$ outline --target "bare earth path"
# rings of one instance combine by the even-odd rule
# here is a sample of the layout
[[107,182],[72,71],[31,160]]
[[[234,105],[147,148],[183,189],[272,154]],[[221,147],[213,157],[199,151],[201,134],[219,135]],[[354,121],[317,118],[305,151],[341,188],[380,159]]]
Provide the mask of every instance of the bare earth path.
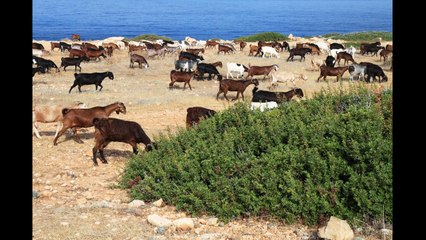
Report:
[[[302,236],[311,236],[316,230],[299,224],[289,225],[277,220],[265,220],[254,218],[235,221],[223,225],[211,226],[205,223],[211,216],[203,216],[196,218],[196,228],[186,232],[178,231],[172,227],[162,234],[155,232],[155,227],[147,223],[147,216],[154,213],[172,219],[191,217],[167,204],[162,207],[156,207],[149,203],[139,208],[128,207],[130,200],[126,191],[115,188],[128,158],[132,154],[130,145],[119,143],[111,143],[104,152],[110,164],[93,167],[91,157],[93,144],[93,128],[84,129],[78,132],[84,143],[80,144],[68,136],[59,138],[58,146],[53,146],[53,137],[56,128],[56,124],[39,124],[41,139],[33,138],[33,190],[41,195],[33,200],[33,239],[134,239],[309,239]],[[90,107],[106,105],[116,101],[122,101],[127,107],[127,115],[110,115],[114,117],[138,122],[152,139],[161,132],[172,131],[185,127],[186,108],[194,106],[202,106],[220,111],[235,103],[223,100],[223,94],[217,102],[218,81],[191,81],[193,90],[182,90],[183,83],[177,83],[175,88],[169,89],[168,85],[170,81],[169,72],[173,69],[176,55],[167,56],[163,59],[147,59],[150,65],[148,69],[129,69],[129,57],[126,50],[116,51],[111,58],[98,62],[82,63],[83,72],[94,72],[113,71],[115,80],[104,79],[102,92],[95,91],[94,85],[83,86],[80,94],[76,88],[68,95],[68,91],[74,79],[74,72],[72,67],[58,73],[53,70],[51,74],[36,74],[33,78],[33,104],[67,104],[77,100],[86,103]],[[255,65],[265,65],[278,64],[281,70],[306,74],[308,81],[298,80],[295,84],[304,90],[307,99],[322,88],[353,85],[348,80],[349,76],[346,71],[343,82],[335,83],[335,77],[328,77],[329,82],[315,82],[320,72],[311,70],[310,61],[312,56],[308,55],[305,62],[286,62],[288,52],[280,52],[281,59],[256,58],[248,56],[247,46],[245,51],[229,55],[217,55],[217,49],[208,49],[204,55],[205,62],[210,63],[222,60],[224,67],[218,69],[226,78],[226,62],[234,62]],[[67,57],[69,52],[61,53],[57,50],[44,57],[52,60],[59,66],[61,57]],[[382,65],[378,57],[355,55],[356,62],[367,61]],[[392,72],[384,71],[390,80],[386,83],[374,84],[390,88],[393,82]],[[293,84],[281,84],[277,91],[288,91]],[[259,89],[267,89],[270,83],[269,79],[260,82]],[[244,92],[248,102],[251,98],[252,85]],[[42,43],[50,51],[50,44],[46,41],[37,41]],[[376,239],[373,235],[363,239]],[[230,92],[229,96],[234,97],[236,93]],[[389,66],[382,67],[388,71]],[[320,58],[325,59],[324,53]]]

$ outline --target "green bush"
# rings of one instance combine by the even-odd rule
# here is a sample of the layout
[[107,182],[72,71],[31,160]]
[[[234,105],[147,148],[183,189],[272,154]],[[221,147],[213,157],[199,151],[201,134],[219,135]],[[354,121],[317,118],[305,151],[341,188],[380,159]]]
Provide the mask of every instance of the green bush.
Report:
[[240,40],[248,42],[267,41],[281,41],[288,40],[288,37],[282,34],[274,32],[262,32],[264,33],[260,33],[248,36],[241,37],[234,39],[236,40]]
[[165,36],[161,36],[153,34],[142,34],[144,35],[140,35],[133,38],[126,39],[126,40],[131,41],[136,41],[145,40],[152,41],[160,39],[164,40],[173,41],[171,38]]
[[369,32],[359,32],[343,34],[335,33],[326,34],[322,35],[322,36],[326,38],[337,39],[354,42],[370,42],[377,38],[381,37],[383,41],[392,41],[392,32],[379,32],[371,31]]
[[317,224],[321,218],[333,215],[357,223],[366,219],[382,219],[383,208],[386,222],[392,222],[392,90],[381,92],[381,100],[369,90],[359,87],[346,92],[342,90],[338,91],[324,90],[305,101],[285,103],[278,108],[263,112],[250,110],[246,103],[239,103],[201,122],[199,126],[189,130],[181,129],[175,134],[162,134],[155,138],[157,149],[153,151],[131,157],[127,165],[120,185],[127,188],[129,182],[140,176],[141,180],[130,188],[131,197],[148,201],[163,198],[166,202],[195,215],[202,214],[216,215],[225,221],[246,216],[266,216],[277,217],[291,223],[301,219],[307,225]]

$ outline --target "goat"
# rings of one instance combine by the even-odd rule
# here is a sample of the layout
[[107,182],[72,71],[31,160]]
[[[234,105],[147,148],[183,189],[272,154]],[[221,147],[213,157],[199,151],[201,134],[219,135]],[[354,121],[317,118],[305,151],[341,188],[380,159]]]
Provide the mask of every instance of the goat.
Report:
[[335,58],[332,56],[327,56],[325,62],[326,66],[330,67],[334,67],[335,63]]
[[340,80],[338,79],[343,77],[341,76],[345,73],[344,72],[348,70],[349,66],[339,67],[332,67],[324,66],[324,65],[320,67],[320,75],[317,80],[318,83],[320,79],[322,76],[325,81],[327,76],[337,76],[337,82]]
[[182,72],[182,70],[187,71],[192,71],[193,67],[198,64],[198,60],[176,60],[175,63],[175,70],[179,70],[179,68]]
[[287,58],[287,62],[291,59],[292,62],[294,58],[294,56],[300,56],[300,62],[303,60],[301,59],[305,60],[305,55],[312,52],[311,48],[294,48],[289,51],[290,53],[289,57]]
[[192,88],[190,84],[190,80],[195,76],[197,75],[196,72],[185,72],[173,70],[170,72],[170,76],[171,82],[169,83],[169,87],[172,87],[175,82],[184,82],[183,90],[185,90],[185,85],[186,87],[187,83],[191,91],[192,89]]
[[230,75],[232,79],[233,77],[232,73],[236,73],[238,75],[235,77],[239,78],[241,74],[241,77],[243,77],[243,73],[248,71],[248,68],[242,64],[235,63],[231,62],[228,62],[227,65],[227,77],[228,79]]
[[85,108],[86,106],[84,103],[80,102],[75,102],[75,103],[69,106],[61,106],[55,105],[47,106],[49,105],[44,106],[40,105],[35,106],[34,105],[32,114],[33,118],[33,130],[37,138],[41,139],[41,137],[39,133],[37,123],[41,122],[42,123],[46,123],[57,122],[57,126],[55,134],[55,138],[58,135],[59,129],[61,125],[63,117],[61,110],[66,107],[70,109],[74,109]]
[[203,60],[204,60],[203,56],[199,56],[188,52],[180,52],[179,56],[179,60],[185,60],[185,59],[197,61],[198,60],[202,61]]
[[61,60],[61,66],[59,66],[64,68],[64,71],[66,71],[66,67],[75,65],[75,73],[77,70],[77,66],[79,69],[81,73],[81,69],[80,65],[83,60],[87,61],[91,60],[85,56],[82,57],[78,58],[66,58],[62,57]]
[[330,50],[335,49],[345,49],[345,48],[342,44],[336,43],[331,43],[330,46]]
[[376,80],[376,77],[379,77],[379,83],[382,81],[387,81],[388,79],[386,75],[384,73],[383,69],[379,66],[378,65],[367,62],[362,62],[359,64],[366,66],[365,72],[366,78],[369,82],[373,82],[371,81]]
[[239,96],[240,92],[241,93],[243,101],[244,101],[244,97],[243,93],[247,87],[251,84],[253,84],[258,87],[259,83],[257,79],[245,80],[239,81],[241,80],[223,79],[222,79],[219,84],[219,90],[216,98],[218,101],[219,95],[219,93],[220,95],[223,91],[225,99],[229,101],[229,100],[226,95],[228,91],[237,91],[237,96],[233,99],[231,100],[237,100]]
[[336,60],[339,66],[340,64],[340,60],[343,59],[344,59],[344,64],[345,66],[348,62],[349,61],[353,62],[351,63],[356,63],[351,54],[350,54],[346,52],[340,52],[337,54],[337,58]]
[[146,60],[143,56],[136,54],[131,54],[130,59],[130,63],[129,68],[134,68],[134,62],[137,62],[139,66],[139,68],[141,68],[143,63],[145,67],[146,68],[150,67],[149,66],[148,62]]
[[264,66],[249,66],[248,71],[247,69],[248,74],[246,78],[247,80],[250,76],[252,77],[255,75],[264,75],[264,78],[262,79],[266,79],[266,75],[267,77],[271,72],[273,70],[277,71],[279,68],[277,64],[272,64],[274,65]]
[[216,111],[202,107],[189,107],[191,108],[187,108],[186,123],[186,127],[189,128],[197,124],[203,119],[214,116],[216,113]]
[[64,42],[59,42],[59,47],[62,53],[63,52],[66,50],[69,50],[67,51],[71,50],[71,47],[73,47],[69,44]]
[[392,54],[394,52],[391,50],[383,49],[385,50],[380,51],[379,56],[380,54],[380,62],[383,56],[383,61],[385,62],[387,60],[388,56]]
[[70,87],[69,94],[73,88],[77,86],[78,86],[78,89],[80,93],[81,91],[81,86],[95,84],[96,89],[97,91],[99,85],[100,87],[99,91],[101,91],[103,87],[101,84],[103,80],[107,77],[112,80],[114,79],[114,76],[112,72],[106,71],[108,72],[97,73],[99,72],[93,73],[81,73],[79,74],[75,73],[74,75],[75,79],[73,85]]
[[121,102],[116,102],[105,106],[99,106],[91,108],[81,109],[70,109],[66,108],[62,109],[62,113],[63,117],[62,121],[63,125],[62,128],[54,139],[53,143],[56,147],[58,138],[64,134],[67,129],[72,128],[74,133],[73,135],[76,136],[77,128],[87,128],[93,126],[93,118],[107,118],[114,110],[117,114],[121,113],[126,114],[126,109],[125,105]]
[[295,87],[295,82],[297,79],[301,79],[306,81],[308,78],[303,74],[294,73],[290,72],[280,72],[282,73],[278,73],[276,77],[274,74],[271,74],[272,77],[271,88],[275,88],[276,87],[278,83],[288,83],[288,81],[292,82]]
[[264,58],[266,54],[269,54],[269,57],[272,58],[272,56],[276,56],[279,60],[280,57],[275,48],[268,46],[262,46],[260,50],[262,53],[262,58]]
[[223,54],[225,55],[226,53],[230,54],[230,52],[235,53],[234,49],[231,47],[227,45],[223,45],[219,44],[218,46],[218,50],[217,54],[219,54],[221,52],[225,53]]
[[363,80],[365,80],[364,75],[365,75],[366,65],[357,64],[353,64],[349,66],[348,71],[350,75],[350,80],[353,81],[355,76],[356,76],[358,80],[360,77],[361,76]]
[[251,45],[250,43],[249,48],[249,54],[247,55],[251,56],[255,55],[253,54],[256,53],[256,55],[259,50],[259,47],[254,45]]
[[137,143],[141,143],[145,144],[145,151],[152,151],[152,143],[150,139],[139,124],[135,122],[131,121],[127,121],[119,119],[113,118],[100,118],[94,117],[92,123],[95,129],[94,137],[95,139],[95,145],[92,150],[94,166],[98,166],[96,158],[97,153],[99,150],[101,162],[105,164],[109,163],[105,158],[103,150],[110,142],[121,142],[131,144],[134,154],[138,154]]
[[32,48],[35,49],[44,50],[45,49],[43,45],[42,44],[33,42],[32,44]]
[[254,87],[252,91],[253,95],[252,100],[252,102],[275,102],[279,104],[285,102],[285,101],[289,101],[294,97],[292,96],[297,96],[300,98],[304,97],[304,94],[301,88],[295,88],[289,91],[285,92],[273,92],[262,90],[258,90],[258,88]]
[[220,80],[222,79],[222,75],[218,72],[217,68],[211,64],[201,63],[200,62],[197,66],[197,72],[198,70],[197,76],[198,74],[198,80],[201,80],[203,77],[204,73],[209,73],[208,80],[211,80],[211,76],[212,74],[217,75],[217,79]]
[[240,49],[240,51],[244,51],[243,50],[247,44],[246,42],[242,41],[239,43]]
[[60,71],[56,64],[51,60],[46,59],[38,57],[37,57],[33,55],[33,59],[37,62],[36,63],[37,66],[45,68],[49,73],[50,68],[56,68],[58,73]]
[[46,69],[43,67],[35,67],[37,68],[32,68],[32,77],[34,77],[34,76],[37,72],[42,73],[46,73]]

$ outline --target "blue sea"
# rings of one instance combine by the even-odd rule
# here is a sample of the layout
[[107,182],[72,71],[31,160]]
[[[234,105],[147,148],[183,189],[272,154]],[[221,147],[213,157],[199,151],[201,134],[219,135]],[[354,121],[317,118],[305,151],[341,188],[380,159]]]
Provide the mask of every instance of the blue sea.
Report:
[[227,39],[228,40],[261,32],[277,32],[287,35],[291,33],[296,36],[316,36],[332,32],[345,33],[364,31],[392,31],[392,0],[152,0],[148,1],[142,0],[33,0],[33,40],[58,40],[66,38],[71,38],[71,34],[76,33],[81,35],[82,40],[95,40],[115,36],[133,37],[143,34],[155,34],[169,37],[175,40],[181,40],[188,36],[198,39],[205,40],[213,38]]

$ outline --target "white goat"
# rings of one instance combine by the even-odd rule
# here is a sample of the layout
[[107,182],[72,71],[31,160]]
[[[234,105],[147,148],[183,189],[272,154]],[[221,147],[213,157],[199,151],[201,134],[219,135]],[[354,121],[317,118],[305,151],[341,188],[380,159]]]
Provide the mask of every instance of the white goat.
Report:
[[253,110],[258,109],[262,112],[266,109],[270,109],[278,107],[278,106],[277,102],[251,102],[251,104],[250,109]]
[[298,79],[302,79],[306,81],[307,79],[307,77],[303,74],[294,73],[290,72],[280,72],[282,73],[278,73],[277,76],[271,73],[272,77],[271,85],[270,88],[274,88],[279,85],[277,84],[280,83],[288,83],[288,81],[291,81],[295,87],[295,81]]
[[62,121],[63,117],[62,110],[64,108],[86,108],[85,104],[81,102],[76,102],[70,106],[47,105],[43,106],[34,106],[33,111],[33,130],[37,138],[41,139],[41,137],[38,131],[38,128],[37,124],[38,122],[45,123],[57,122],[57,126],[55,136],[56,137],[62,125]]
[[261,49],[262,54],[263,52],[262,58],[265,58],[265,56],[268,52],[270,58],[275,55],[277,58],[281,58],[280,57],[275,48],[268,46],[262,46]]
[[234,77],[232,74],[232,73],[236,73],[237,75],[237,79],[241,76],[242,78],[245,70],[246,72],[247,67],[244,66],[244,65],[236,63],[228,62],[227,65],[227,77],[228,79],[230,74],[231,78],[235,78]]

